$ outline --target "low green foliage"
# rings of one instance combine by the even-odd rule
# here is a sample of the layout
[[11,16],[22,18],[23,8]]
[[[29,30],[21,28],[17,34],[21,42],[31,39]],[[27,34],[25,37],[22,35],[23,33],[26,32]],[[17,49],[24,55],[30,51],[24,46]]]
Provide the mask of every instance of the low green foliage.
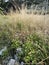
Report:
[[[32,34],[28,35],[26,39],[25,43],[22,43],[20,39],[18,37],[17,39],[12,41],[12,43],[10,47],[12,49],[13,48],[17,48],[15,49],[20,48],[22,48],[22,52],[24,53],[19,53],[18,55],[20,61],[20,58],[22,62],[23,61],[26,63],[30,63],[31,61],[32,64],[36,64],[49,56],[49,51],[48,53],[49,49],[49,45],[45,43],[44,39],[43,39],[40,37],[38,37],[40,36],[35,33]],[[48,64],[47,63],[47,65],[48,65]]]
[[9,55],[8,50],[7,50],[5,51],[4,51],[2,55],[2,59],[4,59],[9,56],[8,53]]

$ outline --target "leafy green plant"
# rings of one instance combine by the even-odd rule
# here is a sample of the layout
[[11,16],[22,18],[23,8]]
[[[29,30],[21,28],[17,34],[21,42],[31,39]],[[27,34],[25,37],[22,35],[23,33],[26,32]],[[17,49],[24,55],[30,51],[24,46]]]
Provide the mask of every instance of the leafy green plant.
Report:
[[7,50],[3,52],[2,55],[2,59],[4,59],[8,57],[9,55],[8,50]]

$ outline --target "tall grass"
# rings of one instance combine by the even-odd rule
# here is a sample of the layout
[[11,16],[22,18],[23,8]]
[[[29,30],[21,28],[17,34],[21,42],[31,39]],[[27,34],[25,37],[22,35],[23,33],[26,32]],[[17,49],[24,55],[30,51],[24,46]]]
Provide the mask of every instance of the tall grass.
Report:
[[[15,13],[11,12],[11,13],[5,16],[6,15],[1,16],[3,15],[0,15],[0,29],[2,25],[2,29],[3,27],[4,29],[5,25],[11,30],[11,33],[15,34],[16,32],[17,31],[21,31],[21,33],[25,34],[23,33],[27,34],[31,33],[30,34],[34,32],[35,32],[40,35],[42,36],[49,35],[49,15],[34,15],[33,13],[31,14],[26,14],[25,9],[24,11],[22,8],[21,13]],[[13,31],[13,32],[12,33],[12,31]]]
[[40,30],[40,31],[44,32],[46,28],[47,32],[48,32],[49,28],[48,24],[49,26],[49,21],[48,23],[49,19],[49,15],[38,15],[30,14],[26,14],[26,13],[23,9],[19,15],[19,13],[17,14],[18,13],[13,13],[13,12],[10,14],[4,17],[8,18],[8,23],[15,24],[20,23],[25,27],[27,27],[25,29],[30,27],[30,29],[33,29],[31,31],[35,29],[36,31]]

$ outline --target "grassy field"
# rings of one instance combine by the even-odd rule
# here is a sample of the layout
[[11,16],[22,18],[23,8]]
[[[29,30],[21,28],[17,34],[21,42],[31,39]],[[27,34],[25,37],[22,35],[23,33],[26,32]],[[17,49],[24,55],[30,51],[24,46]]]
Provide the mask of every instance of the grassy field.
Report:
[[[17,45],[18,44],[19,44],[17,40],[16,41],[13,41],[14,40],[17,38],[22,45],[22,43],[25,43],[25,44],[23,44],[24,46],[22,47],[24,50],[27,50],[25,51],[26,52],[26,55],[24,55],[24,57],[20,58],[24,60],[27,63],[27,62],[30,62],[30,59],[31,59],[32,63],[37,63],[37,62],[41,61],[46,58],[49,57],[49,52],[48,51],[49,51],[49,15],[34,15],[34,14],[26,14],[25,11],[22,10],[20,14],[19,13],[13,13],[12,11],[10,14],[7,15],[0,15],[0,48],[2,45],[5,46],[7,43],[9,43],[9,39],[10,41],[13,41],[14,44],[16,43],[16,46],[20,46],[21,47],[20,45]],[[37,57],[38,53],[40,53],[40,51],[41,51],[42,55],[40,56],[40,54],[39,54],[39,56]],[[34,55],[31,55],[35,53],[35,58]],[[32,58],[32,56],[34,57],[33,59],[31,59]],[[32,48],[32,44],[33,44],[33,48]],[[35,50],[35,47],[37,47]],[[13,45],[15,47],[15,45]],[[31,50],[30,48],[32,48]],[[27,51],[30,50],[30,51]],[[26,41],[24,42],[24,41]],[[35,43],[33,44],[33,43]],[[28,46],[28,45],[30,45]],[[36,46],[34,47],[34,46]],[[37,48],[39,48],[37,49]],[[38,50],[38,49],[40,49]],[[29,52],[27,53],[27,52]],[[47,62],[47,63],[49,63]],[[35,45],[34,44],[35,44]],[[40,51],[39,50],[40,50]],[[42,51],[41,51],[42,50]],[[38,51],[39,51],[39,52]],[[38,52],[38,53],[37,53]],[[33,60],[33,61],[32,60]],[[48,64],[47,65],[48,65]]]

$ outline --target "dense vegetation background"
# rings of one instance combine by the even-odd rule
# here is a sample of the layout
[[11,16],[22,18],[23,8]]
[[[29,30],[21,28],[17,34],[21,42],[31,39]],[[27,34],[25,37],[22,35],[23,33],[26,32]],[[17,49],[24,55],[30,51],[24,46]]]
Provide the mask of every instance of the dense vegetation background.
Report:
[[[7,12],[10,12],[11,9],[14,11],[18,10],[20,12],[20,10],[22,9],[22,6],[24,4],[24,9],[26,7],[27,9],[30,7],[31,8],[32,5],[32,9],[34,10],[35,8],[36,10],[40,10],[40,11],[42,10],[42,11],[44,10],[45,11],[45,9],[47,14],[49,13],[49,0],[0,0],[0,11],[3,11],[1,12],[3,14],[4,13],[4,14],[7,14]],[[48,12],[47,12],[48,9]],[[27,7],[26,6],[27,6]]]
[[[3,63],[4,59],[6,61],[9,56],[13,58],[14,59],[15,59],[14,55],[17,55],[18,57],[18,59],[20,63],[23,62],[26,64],[24,65],[49,65],[49,15],[41,15],[27,14],[26,13],[23,9],[21,12],[21,13],[12,12],[6,15],[2,14],[2,16],[0,13],[0,50],[6,46],[7,47],[6,51],[3,52],[1,56],[0,54],[0,64],[5,65]],[[5,14],[5,8],[6,10],[5,6],[7,5],[4,5],[10,2],[4,2],[1,0],[0,1],[0,9],[1,13],[4,12]],[[40,2],[44,0],[28,0],[30,1],[36,4],[42,3]],[[18,48],[22,51],[18,51],[20,52],[16,54],[16,51]],[[19,2],[18,4],[18,9],[19,7]]]

